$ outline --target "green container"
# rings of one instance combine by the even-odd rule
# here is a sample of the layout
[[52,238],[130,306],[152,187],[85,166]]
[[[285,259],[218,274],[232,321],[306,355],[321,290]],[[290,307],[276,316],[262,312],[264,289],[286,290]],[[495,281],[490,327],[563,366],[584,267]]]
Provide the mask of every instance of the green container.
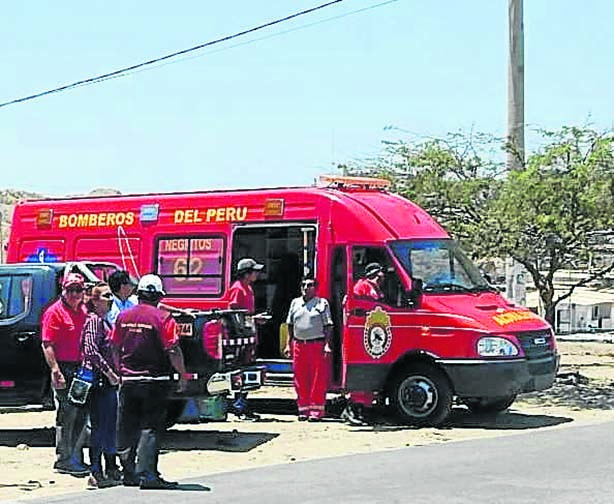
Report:
[[224,421],[227,419],[226,404],[227,400],[224,396],[219,395],[198,400],[198,404],[200,412],[200,421]]

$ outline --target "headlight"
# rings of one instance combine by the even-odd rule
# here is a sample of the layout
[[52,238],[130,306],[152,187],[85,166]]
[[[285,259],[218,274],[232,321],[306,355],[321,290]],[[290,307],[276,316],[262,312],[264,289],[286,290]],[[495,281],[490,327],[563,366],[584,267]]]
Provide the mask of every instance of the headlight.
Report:
[[483,337],[477,341],[477,351],[480,356],[489,357],[516,356],[520,353],[518,347],[513,343],[505,338],[497,337]]

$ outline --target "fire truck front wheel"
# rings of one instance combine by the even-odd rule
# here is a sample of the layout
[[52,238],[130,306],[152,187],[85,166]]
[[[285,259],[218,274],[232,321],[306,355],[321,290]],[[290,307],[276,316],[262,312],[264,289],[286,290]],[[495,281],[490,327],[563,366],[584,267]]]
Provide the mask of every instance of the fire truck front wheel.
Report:
[[392,384],[390,396],[391,404],[399,418],[405,423],[423,426],[436,426],[444,422],[451,410],[453,396],[452,388],[446,375],[434,366],[422,363],[416,363],[411,365],[398,375]]

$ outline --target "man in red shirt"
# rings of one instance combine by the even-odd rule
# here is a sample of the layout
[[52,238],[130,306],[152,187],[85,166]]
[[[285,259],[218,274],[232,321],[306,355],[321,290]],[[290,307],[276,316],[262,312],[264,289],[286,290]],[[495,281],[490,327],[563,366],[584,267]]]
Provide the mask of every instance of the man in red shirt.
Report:
[[379,263],[369,263],[365,269],[364,277],[358,280],[353,289],[353,293],[356,297],[369,299],[377,301],[383,300],[384,294],[381,287],[384,280],[384,271],[382,267]]
[[110,340],[117,352],[117,366],[121,381],[119,397],[117,448],[124,471],[124,486],[138,486],[142,489],[169,489],[178,487],[177,482],[168,482],[161,478],[158,469],[159,441],[164,429],[167,401],[170,390],[172,367],[180,374],[179,390],[184,390],[186,383],[186,370],[174,319],[166,312],[156,307],[165,294],[161,280],[157,275],[148,274],[141,278],[137,287],[138,304],[120,313],[117,319]]
[[[246,310],[247,314],[253,317],[255,313],[255,299],[252,285],[258,278],[259,273],[264,269],[264,265],[259,263],[251,258],[242,258],[237,265],[237,279],[231,286],[229,290],[229,308],[239,310]],[[248,406],[246,392],[240,392],[235,395],[234,401],[229,408],[240,420],[246,420],[255,421],[259,420],[259,415],[251,412]],[[253,321],[258,322],[257,316]]]
[[80,340],[82,331],[86,318],[86,310],[83,303],[84,287],[84,278],[76,273],[70,273],[64,279],[61,297],[44,312],[41,322],[42,331],[41,336],[44,356],[51,371],[51,380],[58,405],[56,417],[56,460],[54,467],[58,472],[78,476],[86,476],[89,472],[87,467],[82,463],[83,455],[79,440],[86,424],[87,410],[83,407],[71,403],[68,398],[68,392],[81,360]]

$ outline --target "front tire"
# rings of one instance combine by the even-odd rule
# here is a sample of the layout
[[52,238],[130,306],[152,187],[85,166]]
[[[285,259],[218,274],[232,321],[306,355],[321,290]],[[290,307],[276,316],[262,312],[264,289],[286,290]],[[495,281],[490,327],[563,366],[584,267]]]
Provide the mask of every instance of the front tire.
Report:
[[409,366],[404,372],[400,373],[393,382],[390,395],[391,403],[397,416],[405,423],[422,426],[437,426],[444,422],[451,410],[453,395],[451,386],[447,377],[441,370],[429,364],[417,363]]
[[513,403],[516,400],[517,394],[513,394],[494,398],[485,398],[469,399],[464,401],[465,403],[472,412],[478,414],[495,414],[500,413],[508,409]]

